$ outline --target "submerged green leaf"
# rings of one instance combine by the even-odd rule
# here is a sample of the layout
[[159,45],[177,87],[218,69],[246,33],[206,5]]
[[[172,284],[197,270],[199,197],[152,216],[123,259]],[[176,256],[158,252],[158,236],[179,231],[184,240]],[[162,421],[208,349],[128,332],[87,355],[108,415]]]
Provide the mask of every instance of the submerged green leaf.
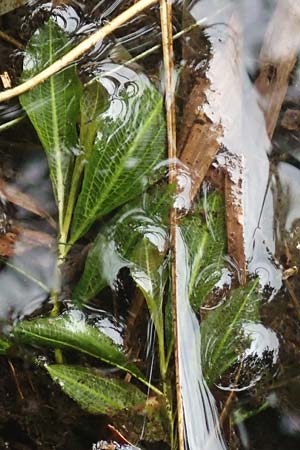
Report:
[[146,396],[136,387],[130,383],[127,383],[120,380],[106,378],[98,374],[94,371],[88,368],[65,365],[48,365],[46,368],[53,380],[59,383],[63,391],[79,404],[83,409],[92,414],[107,414],[112,415],[119,410],[128,409],[146,402]]
[[191,305],[196,312],[203,303],[207,296],[214,288],[216,284],[221,278],[226,267],[224,259],[226,246],[226,235],[225,212],[224,200],[219,192],[213,192],[199,202],[194,212],[188,215],[183,218],[180,225],[184,241],[188,250],[190,278],[189,283],[189,297]]
[[97,132],[100,128],[101,120],[99,124],[100,115],[109,107],[109,101],[108,93],[98,79],[96,79],[85,86],[81,100],[80,109],[81,118],[80,125],[80,136],[81,150],[83,153],[83,157],[87,160],[93,147]]
[[97,121],[99,126],[96,137],[94,146],[85,168],[82,189],[75,210],[72,227],[71,238],[72,244],[85,233],[96,219],[102,217],[119,206],[134,198],[147,187],[154,168],[161,162],[165,155],[166,138],[165,121],[163,111],[163,98],[145,76],[135,74],[131,69],[126,69],[126,79],[131,81],[121,83],[118,87],[114,86],[114,92],[108,109],[100,115]]
[[122,267],[133,267],[132,255],[137,246],[141,246],[142,241],[148,234],[149,242],[154,239],[162,252],[166,239],[168,216],[173,196],[174,188],[171,186],[154,186],[150,191],[145,193],[140,197],[127,205],[110,221],[102,227],[88,255],[85,266],[84,272],[73,293],[73,300],[76,305],[81,305],[86,302],[108,285],[113,286],[119,272]]
[[[81,90],[81,84],[74,65],[51,77],[43,83],[35,87],[31,90],[20,96],[20,101],[32,123],[42,143],[48,158],[52,183],[59,211],[61,225],[65,209],[75,151],[78,146],[78,137],[76,129],[76,123],[79,113]],[[61,57],[70,50],[69,40],[66,34],[50,19],[47,23],[36,31],[27,45],[24,59],[22,81],[28,80]]]
[[139,378],[141,376],[139,370],[132,364],[128,362],[126,357],[121,348],[116,344],[106,335],[98,329],[90,325],[86,322],[82,313],[74,311],[70,314],[55,318],[43,318],[27,321],[22,321],[17,324],[13,331],[14,336],[20,341],[32,345],[44,345],[54,348],[67,348],[77,350],[131,373]]
[[261,300],[261,295],[258,289],[259,285],[259,279],[250,281],[247,286],[238,288],[232,291],[229,296],[222,305],[210,311],[201,324],[202,356],[203,369],[205,377],[209,384],[216,382],[232,365],[236,363],[245,350],[249,345],[249,341],[244,332],[243,326],[250,322],[258,322],[259,318],[259,307]]
[[0,355],[2,355],[6,353],[11,346],[11,343],[6,340],[2,338],[0,338]]

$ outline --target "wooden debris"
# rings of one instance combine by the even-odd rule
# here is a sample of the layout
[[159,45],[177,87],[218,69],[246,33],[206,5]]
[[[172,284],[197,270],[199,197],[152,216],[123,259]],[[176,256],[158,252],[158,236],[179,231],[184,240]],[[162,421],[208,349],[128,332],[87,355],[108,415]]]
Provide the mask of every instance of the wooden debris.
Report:
[[0,78],[3,86],[6,90],[6,88],[11,88],[12,84],[11,85],[11,80],[7,71],[6,71],[2,74],[0,74]]
[[227,228],[227,249],[228,253],[232,258],[238,270],[239,281],[242,286],[246,283],[246,263],[244,243],[244,217],[243,194],[244,165],[243,158],[233,154],[230,158],[230,166],[234,165],[235,180],[233,179],[231,170],[225,173],[225,181],[224,185],[225,195],[226,222]]
[[41,217],[46,219],[53,228],[56,228],[56,224],[55,222],[46,211],[43,210],[38,204],[30,195],[26,194],[19,189],[15,186],[6,182],[5,180],[0,178],[0,196],[5,200],[13,204],[29,211]]
[[[224,189],[226,210],[228,245],[228,252],[235,262],[239,271],[241,284],[245,284],[246,276],[246,262],[244,240],[243,178],[244,174],[243,160],[242,156],[231,152],[230,148],[224,148],[225,162],[222,171],[211,167],[223,140],[224,132],[222,124],[223,118],[218,115],[219,111],[215,111],[219,121],[213,122],[212,117],[207,115],[207,110],[216,109],[219,101],[218,97],[226,98],[227,93],[224,91],[229,83],[236,84],[236,80],[227,79],[227,83],[219,82],[211,88],[211,77],[218,80],[222,73],[212,73],[211,70],[218,70],[222,69],[222,59],[232,55],[232,61],[236,61],[235,54],[236,49],[232,41],[236,41],[238,33],[227,36],[226,53],[223,46],[217,47],[212,44],[210,67],[205,76],[197,78],[184,110],[182,129],[178,145],[181,160],[189,169],[192,180],[191,199],[194,199],[205,177],[218,187]],[[229,23],[233,30],[235,29],[235,17],[231,17]],[[214,60],[218,61],[217,66],[213,69]],[[226,76],[231,76],[230,71]],[[236,113],[233,108],[232,114]],[[228,111],[229,116],[232,111]]]
[[[13,46],[22,50],[26,49],[25,48],[25,46],[20,42],[6,33],[2,31],[0,31],[0,38]],[[7,86],[7,88],[10,88],[12,86]]]
[[190,169],[190,174],[192,179],[191,200],[194,199],[206,175],[220,148],[220,143],[218,140],[223,134],[223,129],[220,123],[214,124],[206,114],[203,108],[207,101],[206,92],[210,88],[210,83],[208,79],[199,77],[196,81],[196,83],[192,90],[184,110],[182,130],[178,144],[179,153],[181,161]]
[[286,129],[292,131],[300,131],[300,110],[296,109],[287,109],[285,112],[281,121],[281,126]]
[[272,18],[267,29],[260,55],[260,72],[255,84],[262,98],[261,105],[265,115],[267,131],[270,138],[272,137],[278,119],[282,104],[287,92],[290,75],[295,65],[300,43],[300,8],[299,3],[292,0],[279,0]]

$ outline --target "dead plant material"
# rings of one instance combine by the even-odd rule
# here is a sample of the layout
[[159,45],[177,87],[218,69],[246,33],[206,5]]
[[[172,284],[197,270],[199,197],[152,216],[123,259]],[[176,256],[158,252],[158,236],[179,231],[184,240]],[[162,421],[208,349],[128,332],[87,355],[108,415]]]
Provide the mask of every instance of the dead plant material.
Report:
[[34,230],[26,229],[18,225],[13,225],[10,231],[3,235],[0,235],[0,256],[6,258],[22,254],[31,249],[35,247],[46,247],[50,248],[54,246],[55,242],[54,238],[46,233],[39,231]]
[[233,171],[235,174],[234,180],[231,174],[231,171],[225,173],[225,181],[224,185],[227,233],[227,249],[228,253],[232,258],[238,269],[239,281],[241,285],[245,285],[246,281],[246,263],[244,243],[244,225],[243,189],[244,167],[243,158],[236,155],[229,156],[231,162],[227,165],[233,166]]
[[8,360],[8,363],[14,380],[19,396],[22,401],[25,399],[23,392],[22,392],[20,384],[17,376],[15,368],[11,360]]
[[24,50],[24,45],[20,42],[6,33],[2,31],[0,31],[0,39],[4,40],[5,41],[13,46],[22,50]]
[[9,232],[4,235],[0,235],[0,256],[5,258],[13,256],[16,239],[16,234],[11,232]]
[[27,81],[13,88],[0,93],[0,103],[23,94],[37,86],[45,81],[53,75],[71,64],[92,48],[101,40],[108,36],[125,23],[150,6],[156,3],[159,0],[141,0],[127,9],[108,23],[88,37],[66,54],[41,72]]
[[[160,14],[162,37],[163,58],[165,75],[165,99],[167,126],[168,158],[169,158],[169,184],[175,184],[177,191],[177,168],[176,159],[177,155],[176,140],[176,121],[175,98],[174,56],[173,45],[172,22],[172,0],[160,0]],[[174,348],[175,366],[176,388],[177,412],[178,440],[178,450],[184,450],[185,446],[184,441],[184,416],[181,386],[179,351],[178,299],[177,278],[178,267],[177,248],[177,215],[176,208],[173,206],[170,213],[170,244],[172,257],[171,268],[171,290],[173,310],[174,330]]]
[[192,180],[191,196],[191,200],[194,199],[207,173],[219,150],[220,146],[219,140],[223,134],[223,129],[220,123],[214,124],[204,111],[204,106],[207,102],[206,93],[210,86],[210,81],[206,78],[198,77],[184,109],[182,130],[180,136],[178,144],[178,148],[181,161],[189,168]]
[[6,71],[1,74],[0,73],[0,77],[2,84],[5,89],[10,88],[12,86],[11,81],[11,80],[7,71]]
[[36,200],[35,200],[29,195],[23,192],[15,186],[6,182],[5,180],[0,178],[0,196],[5,200],[13,204],[29,211],[37,215],[42,218],[45,218],[52,227],[56,229],[56,224],[54,220],[50,216],[50,215],[39,206]]
[[266,32],[260,55],[260,72],[255,84],[262,98],[261,100],[262,108],[265,114],[266,126],[269,137],[272,138],[283,102],[287,92],[290,75],[295,65],[300,43],[300,36],[299,32],[300,24],[300,7],[299,3],[292,0],[279,0]]
[[[220,80],[223,58],[230,58],[238,64],[236,56],[236,44],[239,36],[237,19],[233,16],[228,20],[228,29],[232,30],[226,37],[226,48],[211,43],[211,62],[205,76],[199,76],[196,80],[184,109],[183,124],[178,145],[181,161],[189,168],[192,180],[191,201],[195,198],[205,177],[211,181],[218,188],[224,190],[226,211],[228,244],[228,252],[235,262],[239,270],[241,285],[246,282],[246,262],[244,240],[243,193],[244,163],[243,158],[235,153],[231,153],[230,148],[225,148],[225,166],[222,173],[219,169],[212,168],[212,164],[220,148],[224,134],[222,123],[223,119],[217,110],[220,97],[228,102],[226,90],[229,83],[236,84],[236,79],[229,80],[225,83]],[[212,119],[212,109],[219,120],[215,122]],[[215,80],[213,90],[211,86],[211,80]],[[229,116],[232,111],[228,111]]]
[[285,112],[281,121],[281,126],[286,129],[290,131],[300,131],[300,110],[296,109],[287,109]]
[[31,248],[31,247],[35,247],[39,246],[51,248],[55,245],[56,240],[51,236],[45,232],[23,228],[19,226],[15,226],[11,229],[16,232],[18,245],[16,249],[17,253],[21,253]]

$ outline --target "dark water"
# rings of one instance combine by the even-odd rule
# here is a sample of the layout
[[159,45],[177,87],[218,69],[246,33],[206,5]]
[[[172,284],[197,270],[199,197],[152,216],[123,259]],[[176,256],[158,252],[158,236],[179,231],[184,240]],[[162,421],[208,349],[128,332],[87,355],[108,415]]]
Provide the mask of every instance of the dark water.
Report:
[[[214,224],[210,222],[209,198],[212,191],[224,192],[212,178],[221,173],[230,180],[232,192],[231,203],[238,210],[235,240],[243,248],[247,267],[247,284],[256,279],[260,298],[255,320],[251,314],[242,316],[242,305],[233,320],[225,322],[230,294],[242,281],[242,269],[229,247],[225,248],[221,275],[200,308],[192,308],[190,287],[196,258],[205,258],[200,251],[192,259],[189,244],[197,233],[185,238],[183,221],[177,224],[177,257],[176,261],[177,295],[178,369],[184,420],[184,444],[186,450],[252,449],[298,449],[300,444],[300,399],[298,362],[300,345],[299,278],[300,212],[299,193],[299,106],[300,100],[297,27],[300,22],[299,9],[292,1],[246,1],[197,0],[188,2],[174,2],[173,35],[183,32],[174,42],[175,53],[177,130],[180,141],[185,110],[193,89],[200,79],[206,79],[205,100],[201,110],[208,122],[223,127],[217,139],[219,149],[199,194],[203,206],[200,213],[208,223],[208,239],[214,240]],[[112,421],[133,444],[142,448],[170,448],[166,434],[147,426],[147,418],[125,417],[95,416],[84,411],[55,385],[43,369],[43,364],[54,362],[53,352],[37,347],[15,345],[8,356],[1,356],[0,447],[11,449],[63,449],[122,448],[99,441],[118,441],[120,446],[125,442],[106,426]],[[74,245],[65,262],[59,287],[61,311],[71,311],[74,329],[80,331],[86,321],[125,348],[150,382],[161,389],[156,318],[147,309],[145,302],[137,300],[135,281],[140,286],[145,297],[152,295],[157,286],[148,277],[145,267],[131,274],[118,253],[118,227],[138,216],[142,225],[131,232],[144,236],[165,259],[169,235],[148,207],[146,198],[140,206],[121,213],[99,260],[107,285],[89,300],[81,312],[75,310],[71,300],[72,292],[82,273],[87,252],[98,231],[120,210],[119,205],[90,227],[87,234]],[[32,317],[48,317],[51,309],[50,293],[58,288],[57,272],[56,231],[50,222],[1,194],[1,221],[0,324],[3,336],[9,336],[15,324]],[[100,77],[108,97],[105,113],[108,141],[111,121],[119,120],[120,125],[111,135],[128,128],[143,100],[149,81],[164,94],[164,70],[162,57],[159,9],[157,4],[118,29],[113,35],[97,45],[77,62],[82,83],[87,83],[96,76]],[[57,210],[49,176],[48,163],[39,140],[17,99],[0,104],[0,157],[1,179],[36,201],[57,223]],[[25,45],[34,31],[51,16],[73,45],[115,17],[131,4],[126,1],[89,1],[47,2],[30,0],[25,7],[9,10],[0,5],[0,29]],[[174,204],[180,216],[199,213],[190,201],[194,180],[192,170],[178,162],[178,191]],[[22,70],[23,50],[0,40],[0,74],[7,70],[13,84],[18,84]],[[263,48],[268,50],[273,69],[269,83],[277,72],[289,82],[279,84],[271,103],[256,81],[262,66]],[[167,150],[164,157],[152,169],[151,180],[168,179]],[[227,342],[234,347],[237,356],[226,370],[216,370],[225,362]],[[92,358],[71,353],[67,357],[67,362],[93,367]],[[217,310],[224,311],[224,321],[211,321],[214,327],[207,331],[206,320]],[[274,129],[270,133],[268,114],[277,108],[278,98],[282,98]],[[134,155],[128,159],[126,169],[133,169],[143,157]],[[213,271],[208,263],[198,275],[197,285],[205,282],[205,271]],[[175,366],[171,356],[170,384],[175,391]],[[167,281],[164,287],[164,311],[169,307]],[[278,31],[278,44],[274,35],[267,41],[270,25]],[[104,366],[107,373],[121,377],[117,370]],[[188,33],[184,29],[197,22],[201,24]],[[105,167],[100,175],[109,178],[109,171]],[[8,245],[7,236],[14,240],[12,251]],[[27,229],[38,233],[29,239]],[[125,248],[129,235],[119,244]],[[206,374],[219,373],[213,380]],[[78,145],[70,150],[77,156]],[[40,367],[31,361],[38,358]]]

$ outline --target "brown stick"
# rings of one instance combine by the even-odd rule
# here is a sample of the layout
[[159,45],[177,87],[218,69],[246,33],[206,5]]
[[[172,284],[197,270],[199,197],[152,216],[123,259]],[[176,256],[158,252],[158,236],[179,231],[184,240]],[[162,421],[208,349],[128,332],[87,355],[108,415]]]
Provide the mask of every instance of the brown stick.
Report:
[[[174,56],[173,49],[172,20],[172,5],[171,0],[160,0],[160,12],[162,36],[163,57],[165,73],[165,87],[166,91],[165,98],[167,125],[168,156],[169,160],[169,183],[177,185],[177,175],[176,158],[177,154],[176,145],[176,125],[175,102]],[[172,255],[171,270],[171,289],[173,309],[174,325],[174,331],[176,386],[177,410],[178,438],[178,450],[184,450],[184,420],[181,387],[179,351],[178,328],[178,314],[177,277],[177,243],[176,239],[177,225],[177,215],[175,207],[172,207],[170,215],[170,243]]]
[[29,80],[16,87],[0,93],[0,103],[22,94],[32,89],[46,80],[51,76],[63,69],[75,61],[94,46],[95,44],[109,35],[119,27],[151,5],[155,4],[159,0],[141,0],[119,15],[110,22],[84,40],[60,59]]
[[272,138],[280,112],[282,104],[287,92],[290,75],[295,65],[300,43],[300,10],[299,3],[292,0],[278,0],[275,11],[267,29],[260,55],[260,73],[255,83],[258,90],[262,97],[262,108],[265,114],[266,126],[269,137]]

